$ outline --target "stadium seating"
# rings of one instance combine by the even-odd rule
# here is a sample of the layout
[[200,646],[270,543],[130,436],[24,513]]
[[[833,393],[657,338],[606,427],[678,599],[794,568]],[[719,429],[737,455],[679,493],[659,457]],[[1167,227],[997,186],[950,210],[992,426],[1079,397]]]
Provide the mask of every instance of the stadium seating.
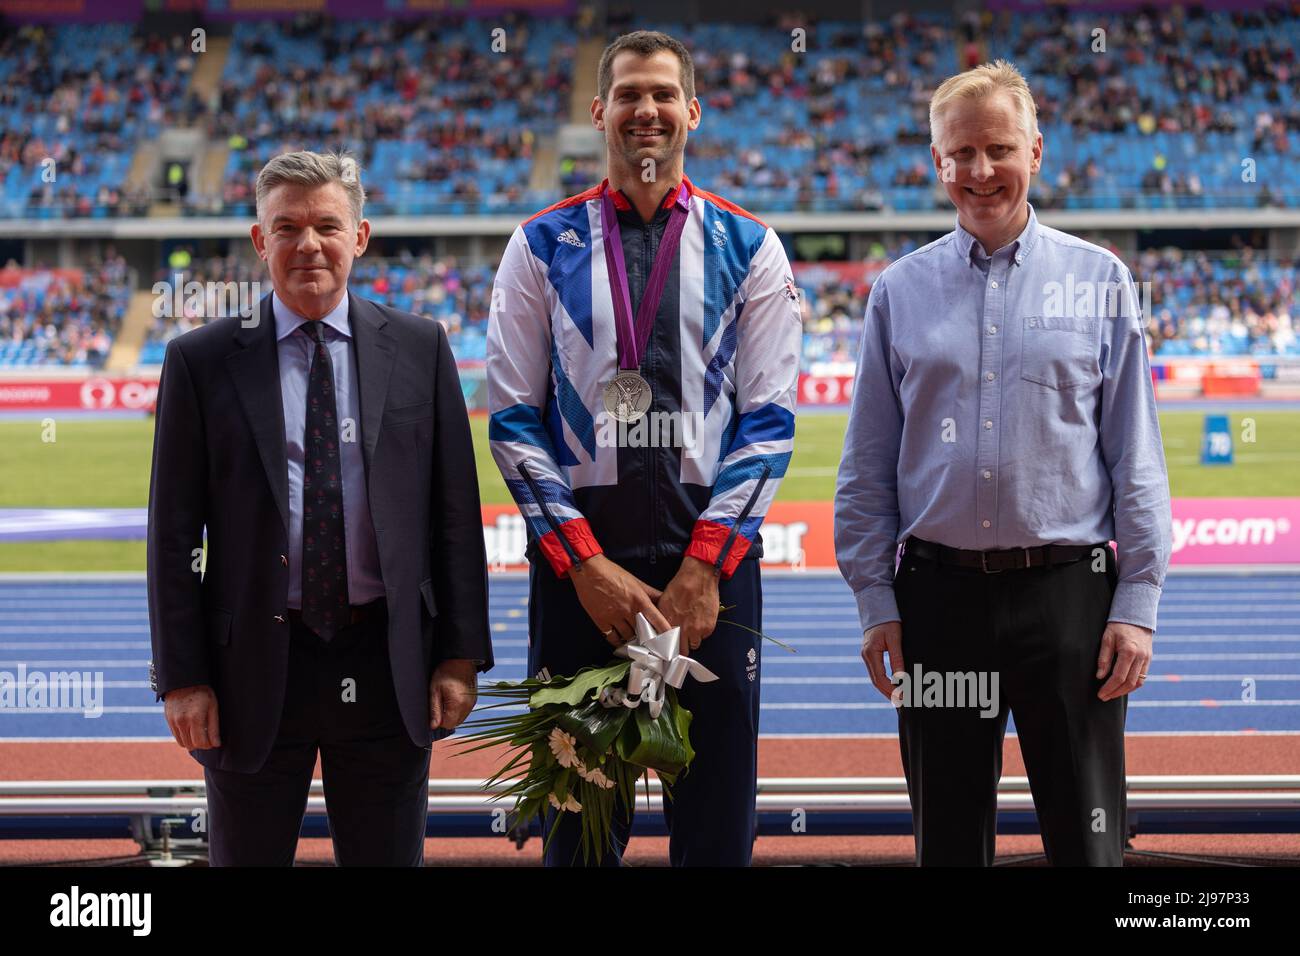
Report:
[[131,283],[124,259],[113,257],[87,270],[28,270],[6,269],[0,272],[0,370],[37,365],[63,365],[98,369],[107,357],[115,335],[122,322],[130,296]]
[[[441,321],[451,337],[457,359],[462,362],[483,361],[486,356],[486,328],[494,269],[484,266],[466,269],[453,258],[405,257],[387,260],[365,258],[355,261],[348,288],[356,294]],[[199,259],[181,273],[183,282],[262,281],[267,291],[270,287],[260,263],[230,257]],[[156,318],[139,358],[141,366],[162,363],[167,340],[201,324],[203,320],[189,316]],[[174,282],[174,272],[160,268],[156,279]]]
[[[1300,355],[1293,323],[1298,315],[1296,292],[1300,261],[1269,258],[1249,249],[1212,255],[1169,249],[1143,251],[1130,265],[1138,282],[1151,282],[1152,313],[1146,325],[1154,353],[1164,357],[1187,355]],[[443,321],[449,332],[458,360],[471,363],[485,359],[487,321],[493,270],[486,266],[467,268],[453,260],[409,256],[392,260],[366,258],[356,261],[349,286],[358,294]],[[861,338],[862,322],[873,278],[892,261],[925,243],[922,237],[908,237],[889,247],[878,243],[866,260],[839,271],[822,268],[816,262],[795,265],[804,300],[803,367],[825,362],[854,363]],[[198,260],[184,275],[186,281],[265,280],[259,264],[233,259]],[[145,365],[161,362],[166,340],[197,325],[196,319],[158,319],[139,360]],[[166,270],[159,270],[158,279],[171,278]]]
[[[1041,209],[1215,208],[1300,205],[1300,193],[1288,171],[1300,149],[1300,113],[1295,106],[1300,20],[1262,6],[1258,11],[1179,12],[1107,18],[1080,12],[1007,13],[958,22],[938,14],[898,15],[883,21],[823,21],[806,24],[806,50],[794,51],[786,30],[739,23],[637,23],[672,33],[692,48],[705,119],[690,145],[693,177],[754,211],[924,210],[949,208],[929,169],[927,103],[930,92],[961,60],[966,29],[982,58],[1008,57],[1025,71],[1035,92],[1048,149],[1031,198]],[[431,27],[419,21],[301,21],[236,23],[217,96],[203,104],[188,89],[194,62],[187,50],[116,24],[22,29],[0,44],[0,216],[110,216],[141,209],[140,197],[125,195],[123,185],[135,146],[182,119],[202,121],[215,139],[230,145],[220,196],[192,190],[184,206],[190,214],[248,215],[256,170],[282,149],[348,146],[362,158],[372,190],[374,214],[531,212],[559,198],[557,191],[530,189],[537,141],[568,117],[577,24],[569,17],[512,20],[513,46],[500,54],[486,51],[480,23],[462,20]],[[561,169],[565,194],[589,184],[595,170]],[[68,175],[48,184],[39,175],[48,156]],[[1106,52],[1093,51],[1098,23],[1106,24]]]
[[122,190],[137,142],[158,136],[161,130],[196,108],[186,97],[192,60],[177,36],[168,44],[154,37],[142,38],[127,24],[72,25],[47,29],[24,27],[0,42],[0,216],[47,218],[66,216],[105,217],[139,209]]
[[222,80],[220,106],[210,120],[210,133],[231,142],[222,203],[214,207],[206,197],[194,197],[188,211],[243,215],[252,214],[253,181],[265,161],[287,148],[346,147],[361,158],[371,194],[371,214],[531,212],[555,199],[528,189],[535,135],[554,129],[567,108],[572,53],[571,26],[560,18],[533,19],[517,48],[498,54],[485,51],[481,23],[442,27],[433,35],[425,25],[358,21],[325,22],[307,35],[284,25],[278,30],[264,23],[236,25]]

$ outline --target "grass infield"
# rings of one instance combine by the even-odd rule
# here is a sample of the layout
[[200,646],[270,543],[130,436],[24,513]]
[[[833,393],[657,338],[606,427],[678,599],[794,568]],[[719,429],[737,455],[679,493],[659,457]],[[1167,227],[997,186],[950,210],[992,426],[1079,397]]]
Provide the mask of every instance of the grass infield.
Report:
[[[153,419],[67,420],[55,419],[54,441],[38,419],[0,422],[0,508],[74,508],[145,507],[147,503],[153,432]],[[1199,465],[1204,412],[1167,410],[1160,414],[1172,494],[1177,497],[1214,496],[1286,496],[1296,494],[1296,475],[1300,468],[1300,411],[1264,411],[1230,414],[1237,462],[1229,467]],[[786,501],[832,499],[847,420],[847,413],[804,414],[797,418],[795,451],[777,499]],[[62,541],[0,543],[0,570],[144,570],[144,542]],[[482,500],[491,505],[511,502],[488,448],[486,416],[471,418]]]

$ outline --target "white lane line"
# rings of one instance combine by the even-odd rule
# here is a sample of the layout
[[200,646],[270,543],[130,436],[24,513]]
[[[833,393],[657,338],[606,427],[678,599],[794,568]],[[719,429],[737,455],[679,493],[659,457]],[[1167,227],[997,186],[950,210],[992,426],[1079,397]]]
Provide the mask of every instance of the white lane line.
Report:
[[[1211,710],[1223,707],[1250,707],[1263,706],[1286,707],[1300,707],[1300,699],[1243,701],[1235,699],[1217,699],[1206,701],[1140,699],[1130,699],[1128,706],[1142,708],[1172,708],[1181,707]],[[896,710],[892,702],[882,701],[876,702],[818,702],[762,703],[761,710],[784,711],[882,710]]]
[[[42,668],[75,669],[115,669],[148,668],[149,660],[84,660],[76,658],[50,660],[0,660],[0,668],[14,668],[22,665],[30,670]],[[1247,653],[1161,653],[1156,661],[1161,664],[1172,661],[1300,661],[1300,653],[1251,652]],[[765,666],[789,666],[833,664],[849,664],[863,666],[859,655],[789,655],[785,653],[764,658]],[[497,667],[527,666],[527,657],[495,659]]]
[[73,665],[79,669],[104,669],[147,668],[151,661],[145,660],[83,660],[75,659],[43,660],[0,660],[0,668],[13,667],[24,665],[29,669],[44,668],[67,668]]
[[[0,736],[0,744],[32,744],[141,743],[177,746],[172,736],[96,736],[88,737],[66,736]],[[1278,736],[1283,737],[1300,737],[1300,731],[1280,730],[1213,730],[1145,731],[1126,730],[1125,737],[1222,737],[1245,738]],[[759,740],[839,741],[860,740],[876,740],[897,742],[898,732],[810,732],[759,733]],[[1019,738],[1017,732],[1008,730],[1007,738]]]
[[119,611],[71,612],[67,610],[37,611],[12,611],[0,610],[0,621],[77,621],[83,618],[108,621],[148,621],[148,610],[136,611]]
[[[61,660],[0,660],[0,668],[9,668],[24,665],[27,669],[48,668],[58,668],[65,669],[72,665],[79,669],[107,669],[148,668],[149,660],[129,660],[87,661],[75,659],[63,659]],[[527,658],[497,658],[495,662],[497,666],[527,665]]]
[[[122,607],[147,609],[147,599],[143,594],[136,598],[60,597],[57,602],[61,607],[71,607],[81,611],[87,608],[97,609],[115,607]],[[35,608],[47,608],[52,604],[52,600],[38,600],[27,598],[13,599],[4,589],[0,587],[0,607],[8,609]]]
[[97,736],[89,737],[67,736],[33,736],[11,737],[0,737],[0,744],[57,743],[83,744],[90,743],[165,743],[178,746],[172,736]]
[[[1300,682],[1300,674],[1262,675],[1234,674],[1215,674],[1169,675],[1151,674],[1147,680],[1147,684],[1160,682],[1172,684],[1194,682],[1225,682],[1234,683],[1241,680],[1250,679],[1259,682]],[[871,686],[869,678],[865,674],[861,677],[782,677],[762,676],[761,682],[764,686],[775,685],[862,685]]]
[[[1181,625],[1194,625],[1228,627],[1243,627],[1266,626],[1272,627],[1300,625],[1300,608],[1292,617],[1272,617],[1260,618],[1244,615],[1229,617],[1205,617],[1200,614],[1171,612],[1161,607],[1158,612],[1158,626]],[[775,623],[795,623],[808,622],[808,618],[817,618],[815,626],[821,628],[838,627],[857,628],[859,624],[858,616],[846,613],[843,609],[817,609],[817,613],[789,612],[773,612],[765,608],[763,615],[764,624]],[[1216,607],[1219,612],[1231,609]],[[826,620],[832,615],[837,615],[834,619]]]
[[76,642],[56,642],[0,642],[0,651],[15,650],[150,650],[152,645],[148,642],[126,641],[98,641]]
[[[1175,636],[1158,633],[1154,639],[1157,646],[1172,644],[1193,643],[1300,643],[1300,631],[1293,635],[1256,635],[1244,634],[1222,635],[1197,635]],[[799,649],[816,646],[844,646],[861,647],[862,637],[829,638],[805,636],[801,633],[773,633],[768,629],[771,636],[778,637]],[[0,643],[0,648],[6,646]]]
[[[0,715],[9,716],[44,716],[54,714],[79,714],[85,716],[86,708],[26,708],[18,709],[14,708],[0,707]],[[98,709],[100,713],[136,714],[147,713],[163,713],[164,707],[160,704],[152,706],[104,706]],[[96,719],[91,716],[86,719]]]
[[73,623],[58,625],[36,625],[32,626],[16,625],[0,625],[0,634],[36,634],[41,633],[64,634],[74,628],[78,633],[102,633],[149,634],[149,628],[147,624],[134,626],[128,625],[104,625]]
[[[1164,662],[1178,660],[1188,661],[1197,660],[1243,661],[1254,660],[1300,660],[1300,653],[1249,652],[1251,653],[1180,653],[1160,654],[1158,660]],[[781,664],[825,664],[856,663],[861,665],[861,659],[858,655],[848,656],[813,656],[780,654],[764,658],[764,665]]]
[[1187,653],[1160,654],[1161,661],[1197,661],[1216,660],[1229,661],[1300,660],[1300,653],[1283,652],[1279,653],[1270,652],[1228,653]]

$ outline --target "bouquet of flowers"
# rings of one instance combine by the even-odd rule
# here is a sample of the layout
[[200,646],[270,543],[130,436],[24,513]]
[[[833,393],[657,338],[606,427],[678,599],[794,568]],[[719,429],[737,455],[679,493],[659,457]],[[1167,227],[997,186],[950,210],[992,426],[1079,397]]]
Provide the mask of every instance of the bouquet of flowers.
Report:
[[483,688],[480,695],[502,701],[484,708],[528,706],[527,712],[478,718],[466,724],[469,752],[505,744],[514,749],[503,766],[486,782],[489,787],[505,779],[512,783],[492,799],[514,798],[514,825],[526,825],[550,808],[580,814],[584,860],[604,854],[616,803],[621,799],[630,815],[637,779],[654,768],[668,797],[677,776],[688,768],[694,756],[689,739],[691,712],[679,704],[676,693],[688,676],[706,683],[718,678],[698,661],[679,652],[679,627],[660,634],[638,613],[634,640],[614,650],[615,659],[603,667],[583,669],[573,676],[540,675],[520,682],[499,682]]

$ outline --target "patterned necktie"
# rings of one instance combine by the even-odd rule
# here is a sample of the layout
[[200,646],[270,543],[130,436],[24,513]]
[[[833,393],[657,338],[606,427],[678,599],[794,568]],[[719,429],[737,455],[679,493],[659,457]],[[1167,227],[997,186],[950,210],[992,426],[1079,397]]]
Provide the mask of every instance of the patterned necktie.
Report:
[[308,384],[305,421],[303,492],[302,617],[304,623],[326,641],[350,622],[339,436],[331,359],[323,337],[323,321],[307,321],[302,327],[315,343]]

